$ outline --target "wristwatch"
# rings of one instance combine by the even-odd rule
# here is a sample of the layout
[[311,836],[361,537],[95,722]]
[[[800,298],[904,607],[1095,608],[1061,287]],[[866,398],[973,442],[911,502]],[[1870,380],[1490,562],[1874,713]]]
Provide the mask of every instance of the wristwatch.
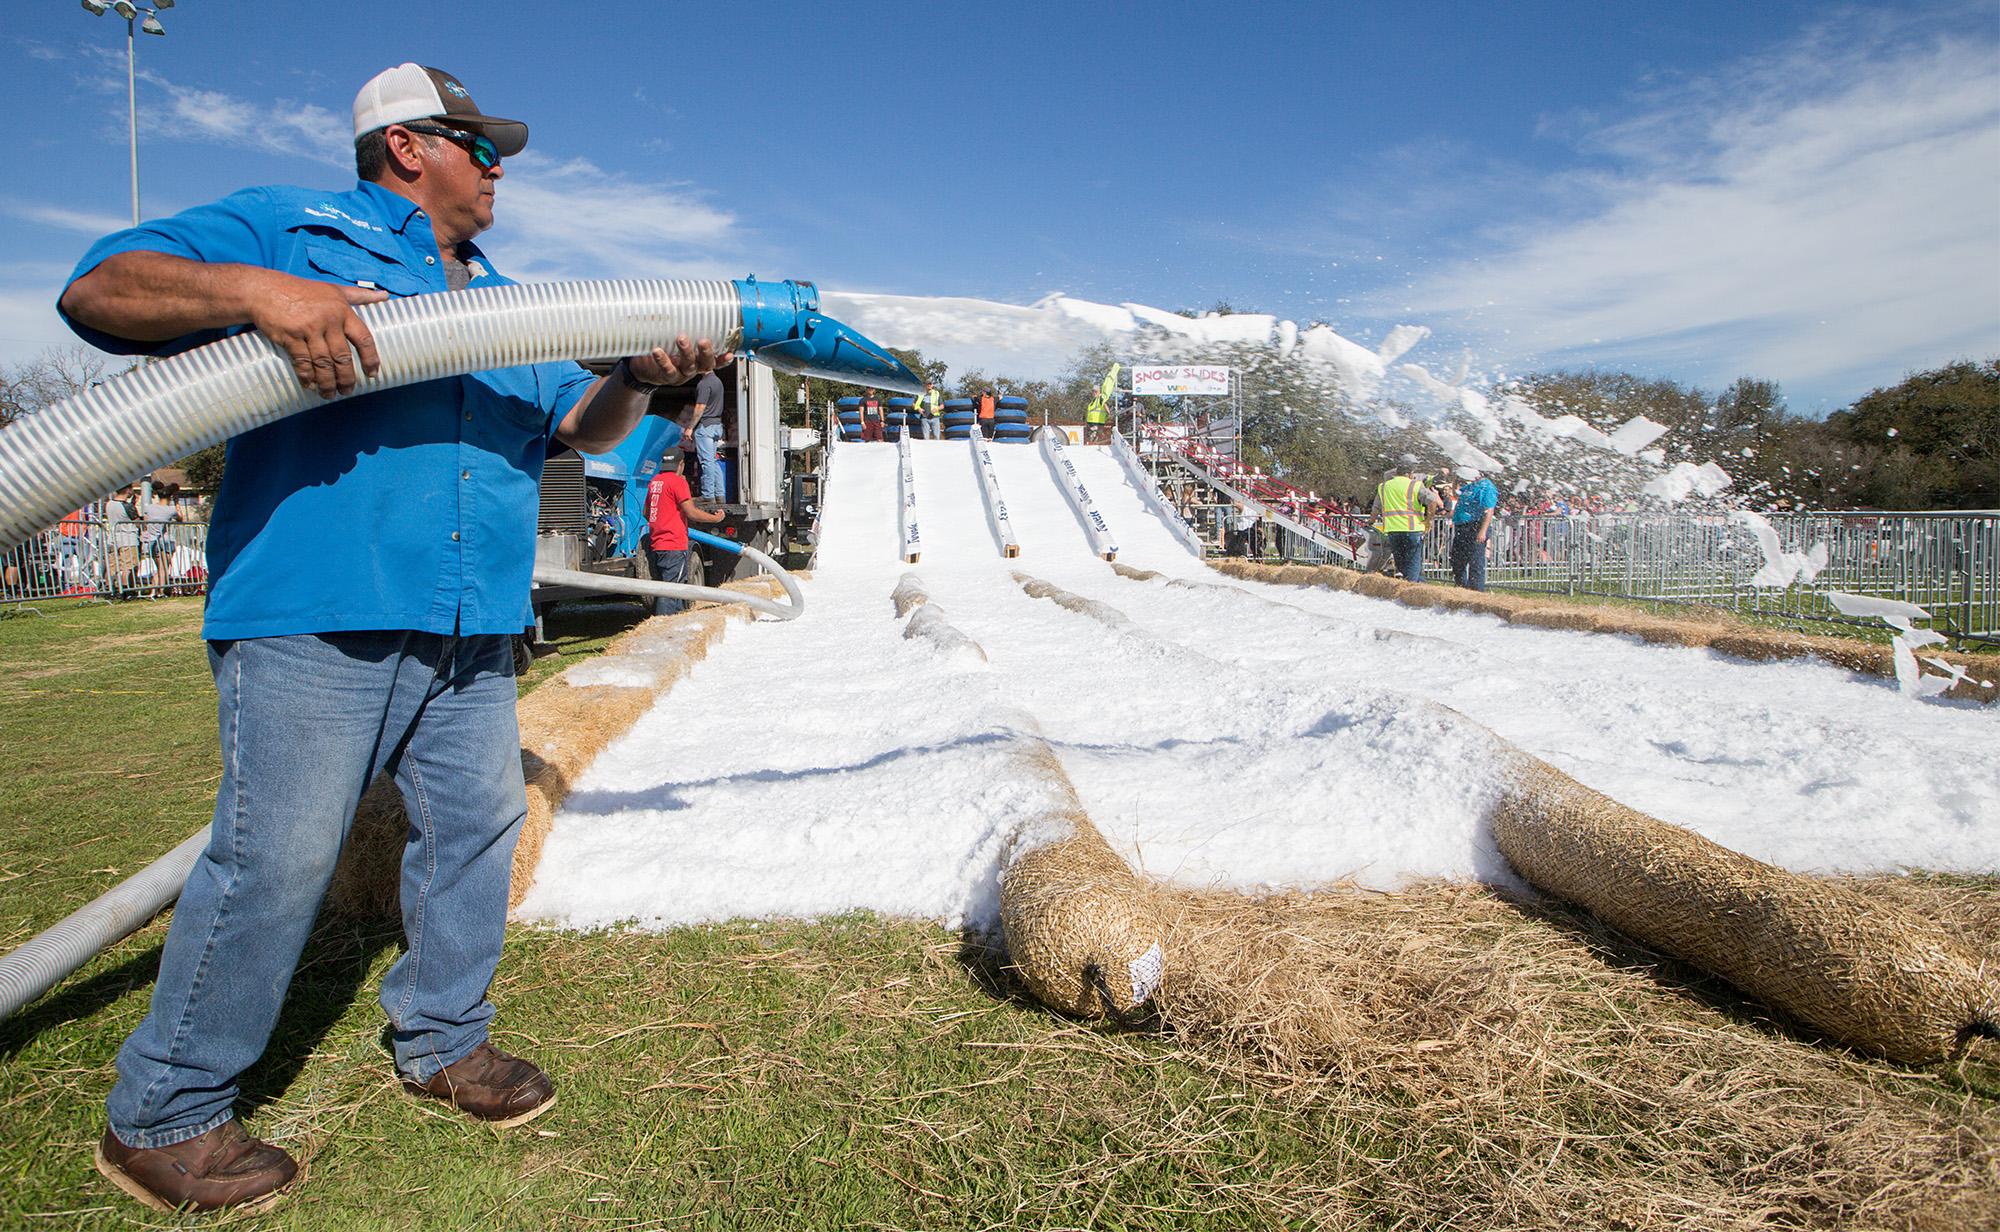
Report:
[[642,381],[632,374],[628,359],[622,357],[614,367],[614,373],[624,387],[633,392],[649,395],[666,386]]

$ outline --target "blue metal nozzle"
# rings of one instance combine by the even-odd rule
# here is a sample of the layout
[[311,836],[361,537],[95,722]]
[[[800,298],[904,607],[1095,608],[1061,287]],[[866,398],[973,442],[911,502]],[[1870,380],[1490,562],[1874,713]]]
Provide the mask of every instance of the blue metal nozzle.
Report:
[[924,388],[920,379],[884,348],[847,326],[820,313],[816,287],[810,282],[784,281],[764,284],[753,277],[735,282],[742,305],[743,349],[770,366],[799,375],[822,377],[901,393],[920,394]]

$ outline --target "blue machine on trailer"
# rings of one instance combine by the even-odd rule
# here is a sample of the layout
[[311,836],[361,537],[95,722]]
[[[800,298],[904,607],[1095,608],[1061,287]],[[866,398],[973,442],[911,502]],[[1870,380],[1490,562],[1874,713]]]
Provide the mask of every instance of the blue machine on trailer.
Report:
[[[788,534],[797,537],[816,514],[818,473],[801,474],[804,457],[817,454],[817,433],[782,426],[773,370],[827,377],[906,394],[921,391],[922,383],[893,355],[847,326],[820,313],[816,287],[805,282],[761,282],[752,278],[735,281],[730,289],[741,320],[736,360],[717,372],[724,386],[723,437],[718,452],[724,522],[714,527],[717,541],[732,541],[782,556]],[[544,464],[537,565],[643,579],[652,576],[646,546],[645,497],[663,451],[680,443],[679,421],[691,410],[695,387],[690,383],[656,391],[645,417],[622,444],[603,454],[558,453]],[[690,558],[691,583],[726,581],[740,569],[738,554],[706,546]],[[537,615],[549,603],[584,595],[578,590],[537,585],[533,594]],[[593,371],[608,371],[608,361],[591,361]]]
[[[593,500],[590,532],[604,536],[604,557],[625,559],[644,550],[648,529],[644,506],[652,478],[659,472],[662,453],[681,443],[682,433],[678,423],[659,415],[647,414],[621,444],[605,454],[581,454],[585,482],[594,490],[606,493],[601,507]],[[608,499],[612,490],[618,491],[619,499]]]

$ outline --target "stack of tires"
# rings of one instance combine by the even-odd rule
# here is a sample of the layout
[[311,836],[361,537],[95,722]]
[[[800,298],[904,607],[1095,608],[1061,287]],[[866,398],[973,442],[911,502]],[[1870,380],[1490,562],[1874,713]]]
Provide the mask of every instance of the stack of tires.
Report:
[[967,440],[975,430],[976,410],[974,402],[970,399],[947,399],[941,405],[941,419],[944,440]]
[[836,400],[836,407],[840,436],[843,441],[860,441],[862,436],[861,397],[843,397]]
[[899,441],[908,420],[915,420],[918,413],[914,408],[914,399],[909,397],[892,397],[887,400],[884,415],[884,440],[891,442]]
[[994,421],[994,440],[998,443],[1026,443],[1031,439],[1032,427],[1029,422],[1028,400],[1017,396],[1007,396],[997,399]]

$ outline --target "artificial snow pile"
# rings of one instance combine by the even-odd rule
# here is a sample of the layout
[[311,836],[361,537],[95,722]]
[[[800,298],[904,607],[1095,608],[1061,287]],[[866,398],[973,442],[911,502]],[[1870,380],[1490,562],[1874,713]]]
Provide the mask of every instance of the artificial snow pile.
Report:
[[[1808,661],[1763,663],[1384,602],[1353,594],[1222,581],[1193,557],[1106,450],[1067,451],[1119,542],[1119,561],[1165,574],[1154,581],[1127,581],[1096,557],[1038,448],[993,447],[993,469],[1021,555],[1003,558],[966,442],[915,442],[909,449],[924,520],[921,564],[901,563],[896,448],[845,444],[834,452],[819,559],[802,621],[740,626],[580,779],[559,816],[520,916],[568,926],[672,926],[741,917],[807,917],[860,909],[985,927],[995,918],[998,858],[1008,831],[1049,804],[1008,771],[1012,732],[1031,715],[1105,838],[1139,871],[1184,884],[1253,890],[1351,881],[1388,889],[1424,877],[1511,879],[1487,828],[1500,785],[1477,731],[1416,703],[1437,700],[1616,799],[1757,858],[1805,872],[2000,871],[2000,783],[1991,772],[2000,708],[1903,696],[1895,684]],[[987,653],[984,659],[905,633],[890,596],[905,572]],[[1098,617],[1030,596],[1013,570],[1095,601]]]
[[1669,428],[1639,415],[1605,431],[1568,412],[1551,415],[1518,393],[1477,388],[1467,356],[1449,378],[1437,376],[1422,364],[1396,362],[1431,335],[1426,325],[1398,324],[1372,349],[1321,323],[1305,325],[1262,313],[1214,313],[1191,317],[1135,303],[1105,304],[1055,294],[1026,306],[962,297],[927,297],[827,291],[822,296],[829,310],[889,345],[933,349],[971,346],[1012,351],[1020,356],[1072,355],[1087,346],[1111,343],[1125,360],[1219,360],[1240,368],[1246,381],[1283,371],[1299,382],[1300,395],[1320,413],[1341,414],[1395,431],[1417,425],[1453,466],[1511,475],[1517,493],[1532,488],[1603,500],[1709,501],[1730,488],[1732,477],[1713,461],[1667,463],[1665,451],[1652,447]]

